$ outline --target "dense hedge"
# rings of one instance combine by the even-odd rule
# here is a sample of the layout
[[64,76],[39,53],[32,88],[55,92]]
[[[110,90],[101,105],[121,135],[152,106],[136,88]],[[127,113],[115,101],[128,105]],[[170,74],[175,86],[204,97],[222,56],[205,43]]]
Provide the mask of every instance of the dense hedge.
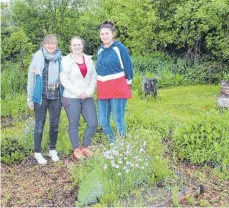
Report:
[[98,28],[101,23],[107,19],[113,20],[118,28],[117,37],[124,42],[132,52],[142,54],[150,54],[159,51],[167,52],[178,55],[195,62],[202,57],[209,59],[227,61],[229,54],[229,4],[228,0],[201,0],[197,1],[189,0],[172,0],[168,1],[154,0],[155,1],[147,0],[128,0],[124,1],[120,0],[115,1],[111,0],[76,0],[72,1],[68,0],[61,1],[49,0],[36,0],[32,1],[28,0],[15,1],[10,10],[2,5],[2,37],[4,41],[3,52],[4,56],[3,59],[14,58],[19,51],[21,42],[21,49],[25,51],[23,55],[29,54],[39,46],[44,35],[48,33],[57,33],[60,46],[64,53],[68,52],[69,38],[75,35],[79,35],[87,40],[86,51],[91,54],[95,53],[99,45]]

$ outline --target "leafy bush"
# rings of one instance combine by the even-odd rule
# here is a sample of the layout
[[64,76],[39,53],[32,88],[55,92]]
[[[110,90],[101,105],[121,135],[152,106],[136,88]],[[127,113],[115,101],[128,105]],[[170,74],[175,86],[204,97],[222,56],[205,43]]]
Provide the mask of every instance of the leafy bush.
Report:
[[221,81],[219,80],[223,80],[225,75],[228,74],[229,74],[229,68],[227,64],[220,63],[214,62],[204,62],[197,65],[197,64],[190,67],[185,71],[183,73],[185,74],[183,75],[187,83],[192,84],[213,84],[213,83],[217,84]]
[[14,99],[4,100],[1,101],[2,105],[1,112],[2,126],[6,126],[11,125],[11,126],[18,121],[26,119],[32,112],[28,109],[26,100],[26,96],[25,94],[22,94],[18,95],[14,95]]
[[104,194],[104,189],[103,184],[100,177],[101,173],[97,170],[99,169],[95,169],[91,172],[90,172],[82,182],[80,185],[78,195],[78,201],[77,206],[81,206],[93,204],[97,202]]
[[180,159],[184,160],[185,159],[189,161],[194,164],[201,164],[207,162],[213,162],[225,164],[229,164],[229,153],[228,149],[229,145],[229,119],[229,111],[223,111],[222,113],[215,110],[211,111],[193,118],[177,127],[173,136],[173,147]]
[[7,138],[3,138],[1,142],[1,162],[8,164],[12,164],[21,162],[24,158],[24,157],[28,155],[26,150],[19,142],[18,138],[14,137],[5,137]]
[[141,86],[142,78],[145,77],[151,78],[153,77],[158,79],[158,88],[164,88],[168,87],[184,85],[203,84],[213,84],[213,83],[217,84],[223,79],[228,76],[229,72],[229,68],[227,64],[213,61],[204,61],[201,63],[190,65],[186,60],[175,57],[162,56],[155,57],[152,53],[152,56],[145,56],[147,57],[139,56],[133,56],[133,60],[135,72],[134,80],[133,85],[133,89],[137,90],[139,95],[141,92]]
[[11,99],[15,97],[15,94],[21,94],[26,91],[27,76],[27,72],[22,72],[18,63],[6,62],[3,67],[4,68],[6,69],[2,71],[2,77],[1,82],[2,80],[1,98],[4,99]]

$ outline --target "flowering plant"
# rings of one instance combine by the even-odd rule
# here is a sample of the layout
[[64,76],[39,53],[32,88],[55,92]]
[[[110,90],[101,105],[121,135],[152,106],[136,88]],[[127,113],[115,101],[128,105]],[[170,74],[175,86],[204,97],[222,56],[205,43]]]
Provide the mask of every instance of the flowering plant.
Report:
[[149,161],[153,159],[151,158],[147,152],[147,144],[146,140],[141,143],[133,140],[129,142],[124,139],[118,139],[116,142],[111,144],[109,149],[104,148],[103,155],[103,164],[102,169],[103,167],[104,174],[111,185],[106,188],[108,189],[104,192],[108,194],[114,190],[108,190],[112,188],[115,188],[116,193],[119,193],[119,195],[123,195],[128,194],[133,187],[145,182],[150,178],[152,170],[150,164],[149,166]]

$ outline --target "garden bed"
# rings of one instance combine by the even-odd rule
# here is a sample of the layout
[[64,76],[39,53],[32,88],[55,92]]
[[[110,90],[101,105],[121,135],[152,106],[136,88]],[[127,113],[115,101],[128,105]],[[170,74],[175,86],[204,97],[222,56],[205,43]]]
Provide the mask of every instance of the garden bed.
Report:
[[[77,189],[71,179],[71,166],[77,162],[71,157],[65,157],[61,157],[61,161],[55,164],[50,161],[44,166],[38,166],[33,158],[34,157],[27,157],[19,165],[12,165],[8,166],[2,163],[1,170],[2,184],[1,191],[1,207],[74,207],[77,199]],[[177,166],[173,165],[174,174],[170,177],[161,181],[161,182],[154,186],[146,186],[139,189],[133,190],[129,198],[120,201],[120,204],[127,207],[135,206],[156,207],[168,207],[173,206],[176,201],[176,199],[180,206],[212,206],[216,207],[221,206],[229,206],[229,180],[224,180],[213,174],[213,169],[206,167],[200,167],[178,162]],[[198,195],[194,189],[201,184],[204,186],[204,192]],[[181,191],[185,189],[188,190],[192,189],[185,196],[181,198]]]

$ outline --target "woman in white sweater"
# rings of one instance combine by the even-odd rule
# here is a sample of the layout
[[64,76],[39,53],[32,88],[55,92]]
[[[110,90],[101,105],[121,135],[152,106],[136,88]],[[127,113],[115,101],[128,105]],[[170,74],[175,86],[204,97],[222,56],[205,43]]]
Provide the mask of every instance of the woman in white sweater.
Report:
[[[91,139],[94,135],[98,124],[95,103],[94,105],[93,94],[96,87],[97,77],[93,61],[91,56],[85,55],[83,52],[85,41],[81,38],[76,36],[71,39],[70,43],[70,47],[72,52],[63,58],[62,62],[63,70],[60,75],[61,82],[64,88],[62,103],[67,115],[69,123],[69,136],[74,150],[73,153],[75,158],[79,160],[85,156],[87,157],[91,157],[92,153],[88,147],[91,143]],[[81,113],[84,118],[87,124],[87,128],[84,137],[83,147],[80,149],[79,144],[78,130],[80,117]]]

